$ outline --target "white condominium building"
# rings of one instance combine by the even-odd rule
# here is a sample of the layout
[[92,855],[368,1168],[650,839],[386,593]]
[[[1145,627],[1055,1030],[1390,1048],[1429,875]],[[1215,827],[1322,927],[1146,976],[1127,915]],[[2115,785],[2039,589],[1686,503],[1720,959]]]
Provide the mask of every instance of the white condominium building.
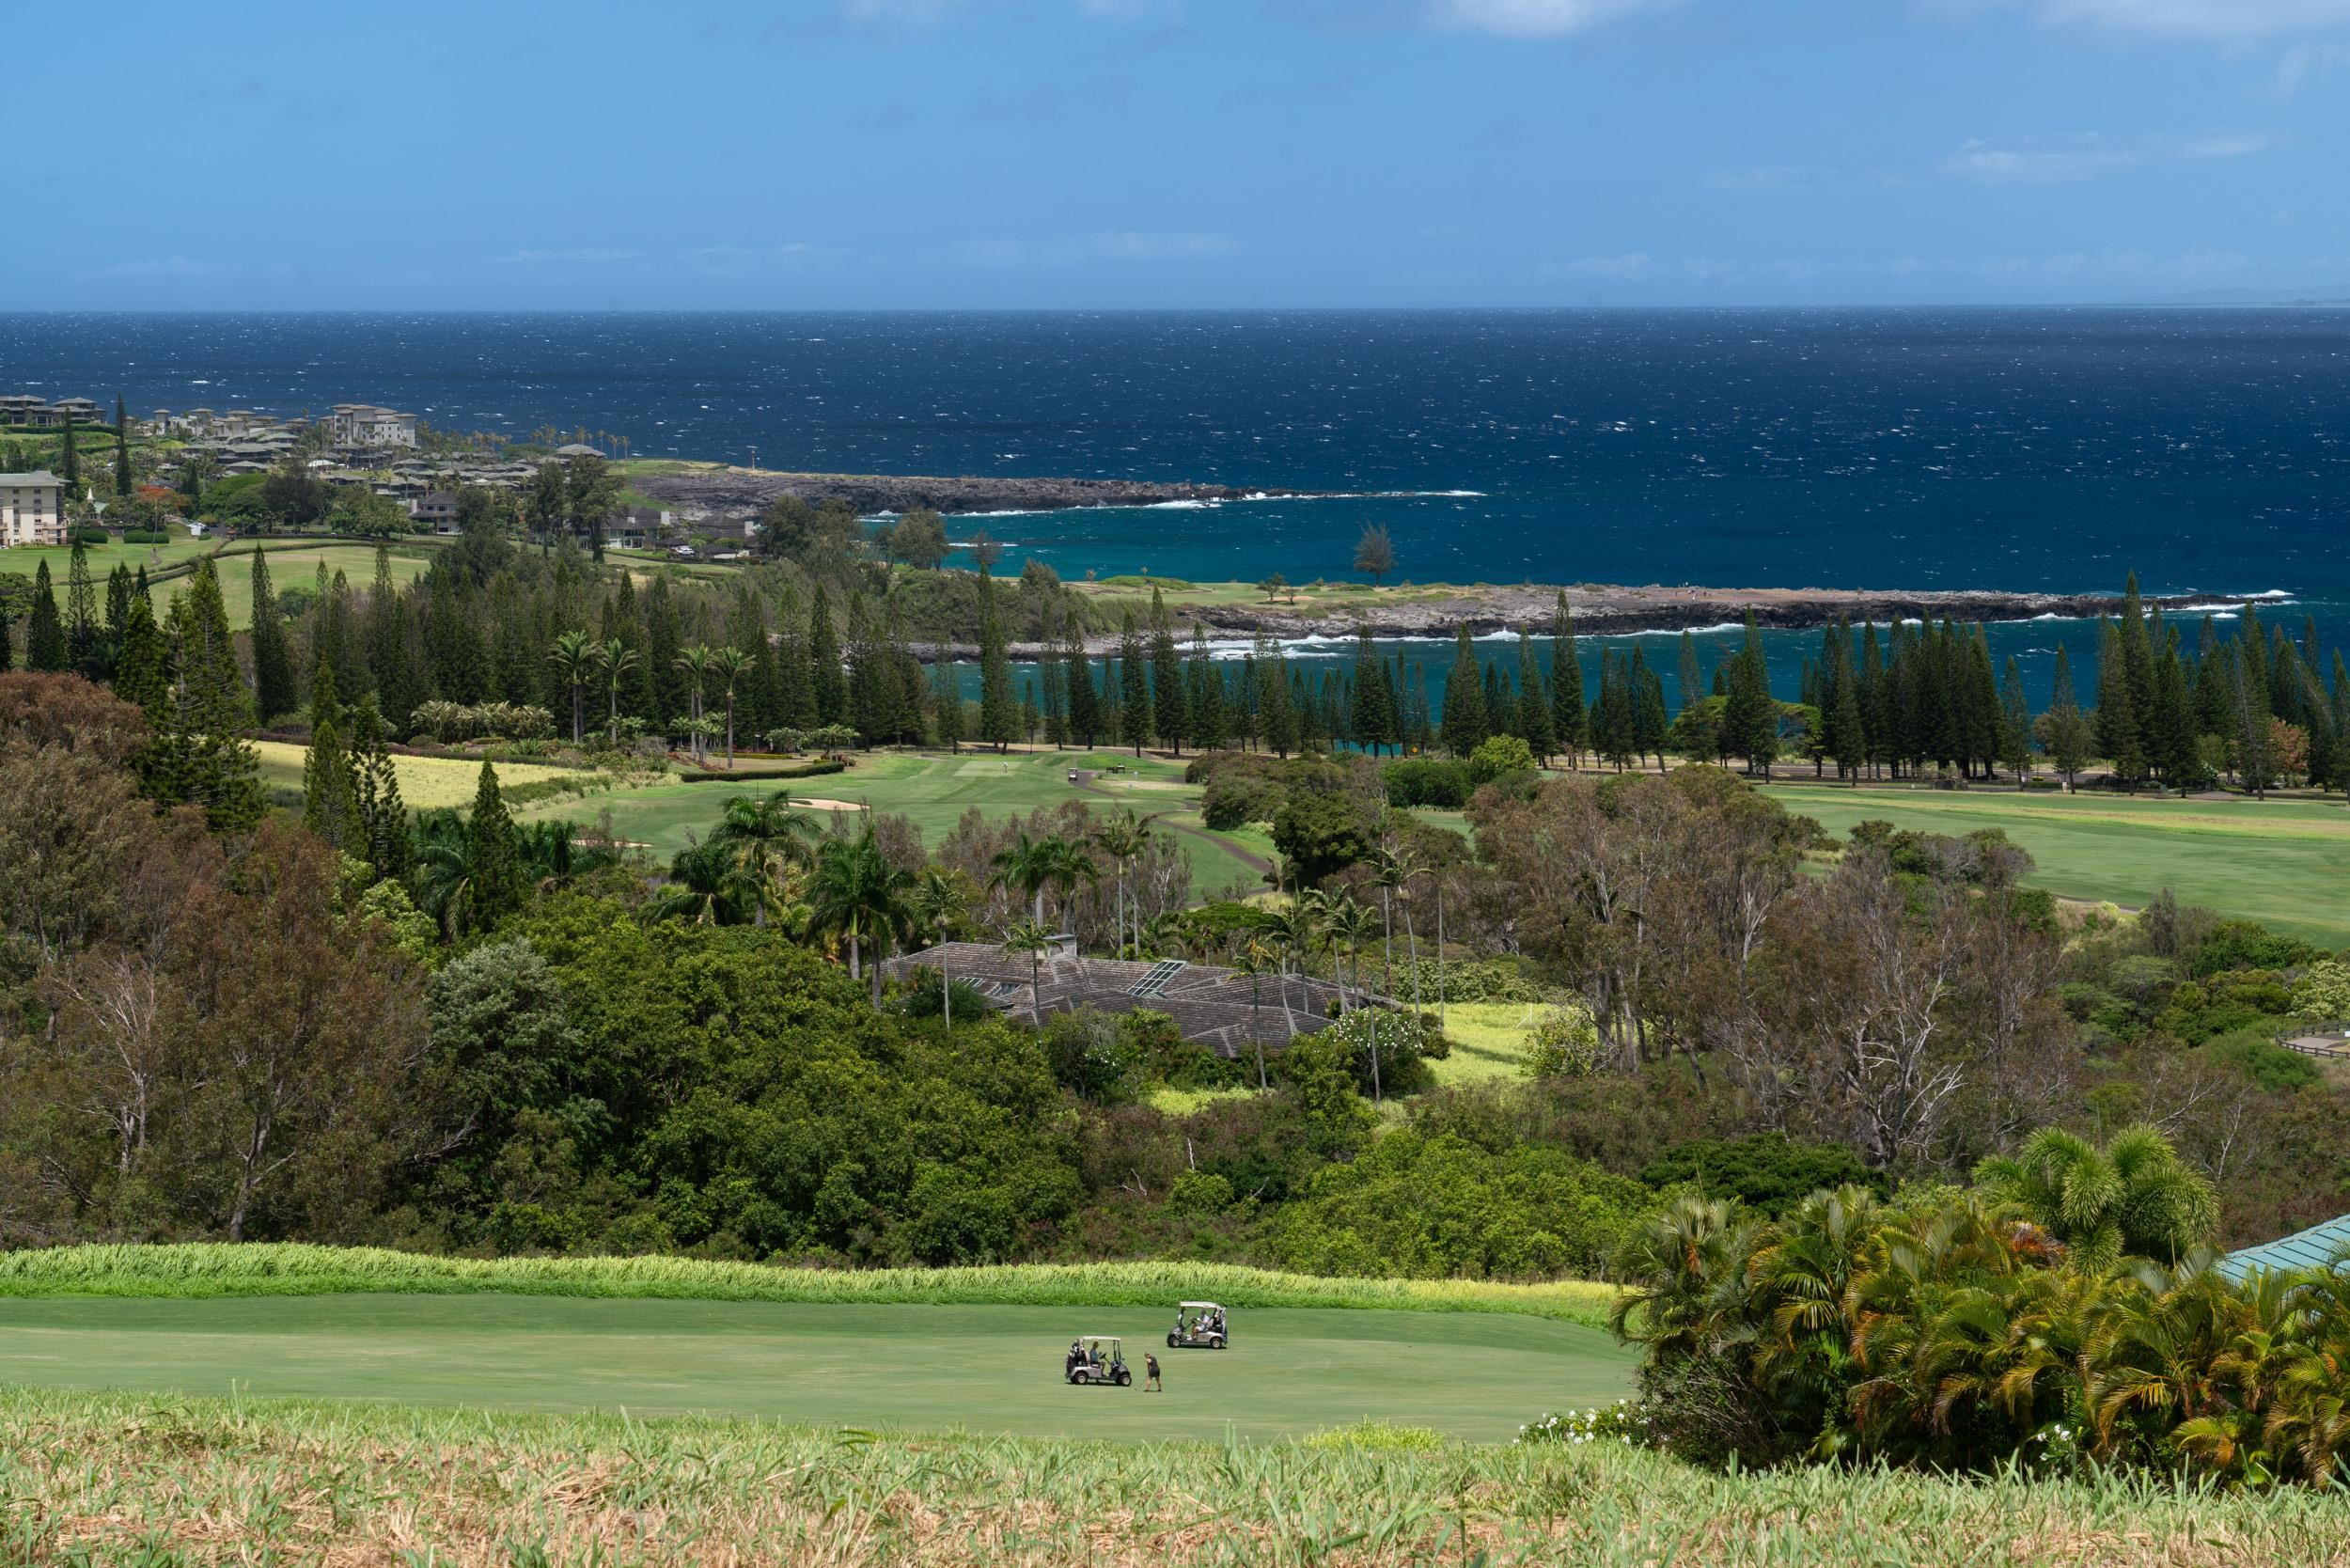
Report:
[[23,545],[56,545],[65,542],[61,479],[45,470],[22,473],[0,473],[0,547]]

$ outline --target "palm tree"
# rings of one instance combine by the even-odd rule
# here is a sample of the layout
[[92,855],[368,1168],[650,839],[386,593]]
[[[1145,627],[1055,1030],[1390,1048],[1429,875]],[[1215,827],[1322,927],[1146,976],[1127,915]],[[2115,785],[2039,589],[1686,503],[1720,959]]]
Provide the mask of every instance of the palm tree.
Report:
[[1293,896],[1286,908],[1265,916],[1262,929],[1275,946],[1281,1005],[1291,1040],[1298,1033],[1287,984],[1290,958],[1298,957],[1302,972],[1321,931],[1320,918],[1309,893]]
[[[1360,994],[1360,949],[1372,933],[1375,917],[1369,909],[1349,895],[1316,895],[1321,902],[1321,921],[1334,941],[1343,941],[1347,948],[1350,972],[1356,996],[1354,1006],[1363,1009]],[[1374,1104],[1384,1100],[1377,1027],[1377,1009],[1368,1009]],[[1342,1015],[1348,1006],[1346,987],[1340,987],[1340,1006]]]
[[906,898],[914,881],[909,871],[892,865],[879,848],[870,824],[854,839],[835,839],[822,845],[809,886],[814,929],[845,934],[849,942],[853,980],[861,976],[864,947],[870,943],[873,959],[870,977],[873,1004],[880,1004],[881,964],[891,938],[910,934],[914,919]]
[[415,829],[415,848],[416,903],[419,910],[436,920],[446,940],[454,941],[471,922],[473,868],[471,858],[471,836],[462,816],[452,808],[417,813]]
[[951,1028],[951,974],[943,950],[952,930],[968,911],[968,900],[957,876],[932,867],[922,870],[910,895],[909,905],[914,916],[933,945],[940,949],[942,1015],[945,1024]]
[[1098,883],[1100,870],[1087,851],[1083,839],[1057,837],[1044,840],[1048,850],[1050,882],[1058,891],[1060,917],[1064,928],[1074,929],[1070,915],[1070,906],[1079,883]]
[[1009,956],[1028,955],[1031,965],[1031,1021],[1033,1027],[1042,1027],[1041,998],[1041,958],[1054,948],[1053,936],[1040,921],[1026,920],[1016,923],[1008,930],[999,948]]
[[710,669],[713,651],[707,644],[697,644],[681,650],[674,657],[675,666],[688,674],[690,686],[690,718],[695,721],[695,755],[697,764],[705,760],[698,725],[703,715],[704,684]]
[[2018,1206],[2029,1218],[2060,1240],[2080,1260],[2110,1267],[2127,1254],[2171,1264],[2212,1235],[2217,1221],[2217,1200],[2207,1179],[2181,1163],[2168,1139],[2154,1128],[2138,1124],[2115,1133],[2102,1151],[2087,1139],[2060,1128],[2044,1128],[2032,1135],[2014,1156],[1998,1156],[1982,1162],[1975,1172],[1977,1184]]
[[1250,982],[1251,1033],[1259,1069],[1261,1093],[1269,1088],[1261,1033],[1259,1024],[1261,998],[1260,978],[1264,967],[1274,957],[1274,951],[1260,935],[1252,933],[1240,943],[1233,955],[1233,966],[1236,971],[1248,977]]
[[738,648],[727,647],[718,650],[712,655],[710,669],[722,682],[726,710],[727,761],[729,771],[734,766],[735,737],[734,728],[736,698],[739,683],[755,664],[754,656]]
[[1408,855],[1384,848],[1373,855],[1371,883],[1380,890],[1383,926],[1383,993],[1393,996],[1392,964],[1393,894],[1407,885],[1413,871]]
[[756,878],[728,846],[714,840],[682,850],[672,861],[668,882],[644,907],[643,917],[649,923],[675,917],[692,925],[726,926],[744,923],[744,910],[758,908],[762,891]]
[[[1129,903],[1127,898],[1128,873],[1131,863],[1148,849],[1152,839],[1147,824],[1137,820],[1131,808],[1121,808],[1094,832],[1094,841],[1115,863],[1117,870],[1118,922],[1119,935],[1113,949],[1124,949]],[[1141,942],[1139,899],[1134,902],[1135,944],[1138,950]]]
[[602,672],[608,692],[608,745],[617,746],[618,718],[618,697],[625,677],[638,666],[641,655],[617,636],[600,645],[595,645],[595,667]]
[[1025,828],[1015,828],[1015,842],[991,858],[994,873],[988,886],[1014,889],[1033,901],[1031,922],[1041,927],[1044,924],[1043,892],[1058,874],[1057,839],[1031,839]]
[[584,743],[584,693],[600,665],[601,651],[585,631],[574,630],[561,634],[555,639],[548,655],[549,662],[556,665],[571,694],[574,746]]
[[755,923],[764,926],[769,906],[777,902],[785,868],[812,857],[812,846],[821,832],[813,819],[792,808],[788,791],[778,790],[762,801],[737,795],[725,802],[722,818],[710,841],[733,853],[760,891],[754,909]]

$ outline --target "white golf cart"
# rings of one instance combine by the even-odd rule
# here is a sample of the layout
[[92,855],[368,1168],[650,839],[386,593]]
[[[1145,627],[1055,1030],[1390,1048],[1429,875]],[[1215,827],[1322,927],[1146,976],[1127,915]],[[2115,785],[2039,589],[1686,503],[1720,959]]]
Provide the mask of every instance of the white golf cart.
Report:
[[1169,1348],[1206,1348],[1219,1350],[1227,1348],[1228,1337],[1225,1309],[1216,1303],[1205,1301],[1184,1301],[1180,1304],[1175,1327],[1167,1334],[1167,1342]]

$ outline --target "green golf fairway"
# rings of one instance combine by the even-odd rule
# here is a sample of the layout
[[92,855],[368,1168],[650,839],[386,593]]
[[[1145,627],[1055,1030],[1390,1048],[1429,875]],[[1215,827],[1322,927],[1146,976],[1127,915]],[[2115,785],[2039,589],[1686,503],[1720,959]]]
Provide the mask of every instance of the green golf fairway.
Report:
[[[1235,1311],[1230,1350],[1170,1351],[1163,1343],[1174,1309],[822,1305],[544,1297],[370,1295],[194,1300],[86,1298],[0,1301],[0,1381],[91,1389],[107,1388],[560,1411],[626,1407],[631,1414],[728,1414],[809,1424],[1129,1439],[1296,1435],[1372,1417],[1477,1440],[1504,1440],[1543,1411],[1607,1403],[1629,1391],[1633,1355],[1590,1327],[1512,1314],[1328,1309]],[[1078,1334],[1122,1334],[1135,1386],[1080,1388],[1062,1381],[1062,1356]],[[1143,1354],[1155,1351],[1166,1371],[1164,1394],[1143,1390]]]
[[1846,835],[1858,821],[1876,817],[1906,829],[1956,836],[1983,828],[2000,828],[2036,861],[2028,882],[2062,897],[2141,907],[2168,886],[2182,902],[2203,904],[2230,917],[2248,917],[2331,948],[2350,940],[2350,904],[2342,895],[2350,879],[2350,812],[2337,802],[2153,800],[2098,794],[2059,795],[1995,791],[1938,792],[1776,785],[1767,792],[1791,811],[1813,817],[1831,832]]

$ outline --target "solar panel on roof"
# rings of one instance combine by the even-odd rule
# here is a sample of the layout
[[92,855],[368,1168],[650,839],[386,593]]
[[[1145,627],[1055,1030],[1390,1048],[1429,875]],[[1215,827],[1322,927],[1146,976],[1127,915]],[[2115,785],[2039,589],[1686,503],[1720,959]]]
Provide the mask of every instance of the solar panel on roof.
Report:
[[1150,968],[1129,990],[1129,994],[1139,996],[1156,996],[1163,994],[1167,986],[1176,975],[1188,966],[1187,962],[1181,960],[1161,960],[1153,963]]

